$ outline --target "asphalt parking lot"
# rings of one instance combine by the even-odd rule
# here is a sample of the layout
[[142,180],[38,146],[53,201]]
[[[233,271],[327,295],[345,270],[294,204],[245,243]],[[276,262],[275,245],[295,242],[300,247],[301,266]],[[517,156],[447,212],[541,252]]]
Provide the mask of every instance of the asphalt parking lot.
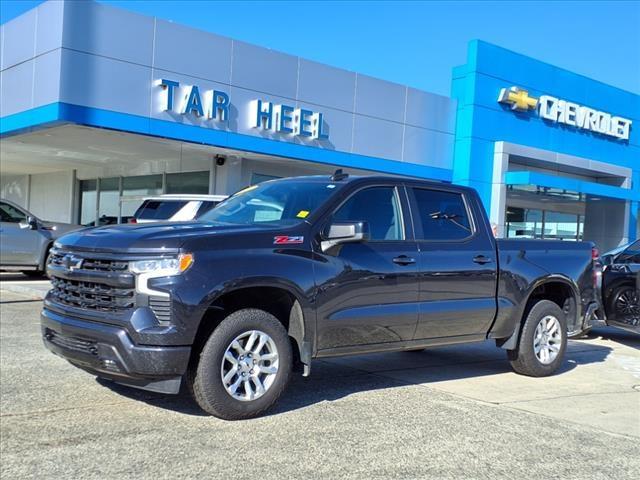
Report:
[[0,475],[3,479],[43,477],[74,478],[247,478],[263,479],[302,478],[572,478],[640,478],[640,338],[614,329],[598,329],[588,338],[570,342],[567,359],[560,375],[540,380],[512,374],[503,353],[489,342],[408,353],[375,355],[314,362],[311,378],[296,378],[276,409],[264,418],[240,422],[225,422],[202,414],[187,395],[167,396],[139,391],[99,381],[46,351],[41,344],[38,315],[42,303],[27,295],[0,291]]

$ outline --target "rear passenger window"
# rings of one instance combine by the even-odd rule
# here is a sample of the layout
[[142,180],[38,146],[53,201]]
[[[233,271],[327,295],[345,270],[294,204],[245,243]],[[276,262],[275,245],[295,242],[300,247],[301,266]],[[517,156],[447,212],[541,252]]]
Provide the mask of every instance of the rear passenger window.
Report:
[[461,194],[457,193],[425,189],[414,188],[413,191],[418,210],[413,214],[418,217],[422,230],[417,232],[416,236],[418,239],[436,241],[459,240],[469,237],[472,233],[471,224],[465,203]]
[[333,221],[338,222],[356,222],[363,221],[368,223],[371,241],[377,241],[404,240],[400,209],[394,187],[373,187],[359,191],[349,198],[334,214]]

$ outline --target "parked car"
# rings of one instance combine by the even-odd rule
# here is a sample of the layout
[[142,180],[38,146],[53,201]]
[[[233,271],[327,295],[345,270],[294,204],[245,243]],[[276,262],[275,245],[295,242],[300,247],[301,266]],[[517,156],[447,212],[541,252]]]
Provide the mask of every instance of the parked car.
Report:
[[130,223],[146,223],[162,221],[178,222],[192,220],[208,211],[228,197],[224,195],[195,195],[168,194],[152,197],[146,197],[129,222]]
[[29,276],[38,276],[44,273],[48,254],[53,242],[63,234],[82,227],[77,225],[42,220],[23,208],[3,198],[0,202],[0,270],[17,270]]
[[[131,223],[134,216],[124,216],[120,218],[120,222],[117,216],[107,215],[101,215],[98,220],[98,226],[110,225],[120,223]],[[94,221],[84,224],[84,226],[88,227],[92,227],[96,226],[95,219]]]
[[640,297],[638,277],[640,276],[640,239],[606,253],[602,257],[603,268],[602,294],[607,324],[624,328],[640,333]]
[[553,374],[562,363],[568,335],[588,328],[598,307],[599,282],[592,243],[536,240],[495,240],[478,194],[468,187],[392,177],[351,177],[338,171],[334,175],[271,180],[239,192],[195,221],[170,224],[115,225],[68,234],[56,242],[49,268],[53,286],[45,300],[40,322],[46,347],[89,373],[124,384],[165,393],[177,393],[185,380],[202,410],[226,420],[259,416],[281,396],[296,365],[309,376],[312,359],[363,353],[422,349],[427,347],[495,339],[517,373],[538,377]]

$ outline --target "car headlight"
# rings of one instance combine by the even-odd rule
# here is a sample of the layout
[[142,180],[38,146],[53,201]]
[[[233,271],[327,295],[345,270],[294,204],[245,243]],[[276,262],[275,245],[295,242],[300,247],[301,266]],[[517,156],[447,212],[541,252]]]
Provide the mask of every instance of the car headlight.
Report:
[[148,284],[148,280],[155,278],[178,275],[186,271],[194,262],[193,254],[186,253],[181,254],[176,257],[172,257],[132,261],[129,264],[129,271],[135,274],[136,284],[136,292],[153,296],[169,297],[169,293],[151,289]]
[[153,277],[177,275],[187,270],[193,263],[193,254],[181,254],[177,257],[173,257],[133,261],[129,263],[129,269],[132,273],[139,274],[153,274]]

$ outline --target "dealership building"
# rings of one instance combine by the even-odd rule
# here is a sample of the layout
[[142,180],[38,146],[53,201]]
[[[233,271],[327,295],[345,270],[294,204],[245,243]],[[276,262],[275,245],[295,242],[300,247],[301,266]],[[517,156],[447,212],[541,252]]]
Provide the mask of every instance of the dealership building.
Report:
[[338,168],[357,174],[381,173],[422,178],[471,186],[477,190],[500,236],[595,241],[605,250],[638,237],[638,206],[640,199],[640,96],[482,41],[470,42],[466,64],[453,69],[450,98],[169,22],[92,2],[49,1],[1,26],[0,169],[2,198],[12,200],[42,218],[54,221],[88,223],[102,216],[128,217],[138,205],[130,198],[163,193],[230,194],[247,185],[283,176],[329,173]]

